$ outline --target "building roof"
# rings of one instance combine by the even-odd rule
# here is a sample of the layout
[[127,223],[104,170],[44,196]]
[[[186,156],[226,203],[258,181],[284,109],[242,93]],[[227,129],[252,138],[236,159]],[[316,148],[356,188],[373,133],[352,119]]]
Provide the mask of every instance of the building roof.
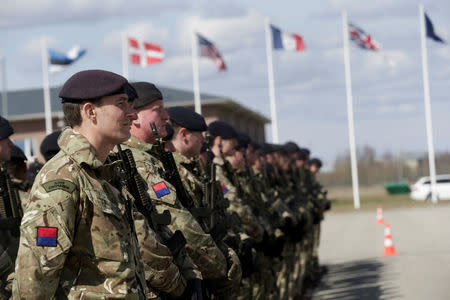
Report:
[[[7,118],[11,121],[31,119],[44,118],[43,90],[39,88],[37,89],[30,89],[24,90],[8,91],[7,96]],[[209,94],[201,93],[202,104],[221,105],[245,112],[264,123],[268,123],[270,120],[261,114],[246,107],[228,98]],[[162,92],[164,99],[165,105],[170,107],[178,105],[185,106],[194,106],[194,93],[190,91],[166,87],[157,86]],[[58,96],[61,87],[54,87],[50,89],[51,106],[52,116],[61,117],[63,116],[61,100]],[[2,116],[4,115],[3,108],[3,101],[0,110]],[[1,94],[0,99],[2,99]]]

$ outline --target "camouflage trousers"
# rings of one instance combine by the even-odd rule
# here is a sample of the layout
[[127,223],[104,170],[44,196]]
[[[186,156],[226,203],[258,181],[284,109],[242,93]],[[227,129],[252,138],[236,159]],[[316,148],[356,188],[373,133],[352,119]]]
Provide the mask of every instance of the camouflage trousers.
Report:
[[272,259],[260,252],[257,253],[256,265],[257,271],[252,274],[252,299],[259,300],[273,299],[277,299],[277,295],[276,278],[274,271],[272,267]]
[[242,279],[241,282],[237,299],[240,300],[248,300],[252,299],[253,289],[252,290],[252,285],[253,285],[251,276]]
[[295,243],[287,241],[284,246],[282,256],[281,268],[277,276],[277,285],[279,292],[279,299],[283,300],[288,299],[294,299],[294,292],[296,288],[293,279],[294,275],[295,261],[296,257],[295,254]]
[[311,226],[304,232],[304,236],[301,241],[301,246],[299,247],[300,253],[299,255],[301,259],[301,263],[302,265],[301,269],[303,273],[303,279],[310,276],[312,271],[312,257],[314,241],[314,233],[313,226]]
[[312,267],[314,271],[318,271],[319,267],[318,250],[320,242],[320,237],[321,227],[319,222],[318,224],[314,225],[313,228],[313,234],[314,236],[312,254],[312,262],[311,260]]

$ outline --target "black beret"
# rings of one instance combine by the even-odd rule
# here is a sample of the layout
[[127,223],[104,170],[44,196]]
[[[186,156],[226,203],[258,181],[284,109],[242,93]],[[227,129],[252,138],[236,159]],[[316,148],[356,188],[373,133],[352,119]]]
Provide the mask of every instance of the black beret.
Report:
[[0,116],[0,139],[4,139],[9,137],[9,136],[13,134],[13,129],[10,125],[9,121],[4,118]]
[[260,149],[261,145],[258,143],[252,140],[250,143],[250,144],[255,151],[256,149],[256,151]]
[[58,96],[62,99],[62,103],[68,102],[77,103],[86,100],[90,100],[112,95],[124,93],[128,95],[130,101],[134,100],[137,96],[135,89],[128,83],[127,79],[122,76],[109,71],[99,70],[85,70],[75,74],[68,79],[63,86]]
[[167,135],[166,133],[166,136],[162,139],[165,141],[169,141],[173,138],[174,132],[174,130],[172,126],[168,123],[166,123],[165,127]]
[[309,165],[315,165],[320,169],[322,166],[322,162],[321,160],[317,158],[312,158],[314,159],[310,159],[308,162]]
[[148,82],[138,82],[130,84],[133,86],[137,93],[137,97],[134,102],[133,105],[135,109],[137,109],[145,106],[155,101],[164,99],[163,98],[163,96],[159,89],[153,84]]
[[302,148],[301,147],[300,152],[305,154],[306,155],[310,155],[310,150],[307,148]]
[[169,115],[171,120],[182,127],[194,131],[207,131],[207,126],[204,117],[197,113],[192,109],[180,106],[176,106],[168,109],[167,111]]
[[59,152],[60,148],[57,142],[59,135],[60,137],[61,131],[55,131],[45,137],[41,144],[40,149],[41,154],[43,155],[46,161],[50,160],[55,154]]
[[222,121],[215,121],[210,124],[209,125],[207,130],[215,137],[219,136],[223,138],[224,139],[229,139],[236,138],[237,140],[238,135],[236,131],[231,125],[226,122]]
[[308,159],[308,155],[310,154],[309,150],[305,148],[300,148],[300,160],[304,160],[304,161]]
[[27,161],[27,158],[21,148],[14,144],[11,149],[11,160],[26,161]]
[[243,133],[239,133],[237,138],[238,144],[236,148],[237,150],[246,149],[251,141],[251,139],[247,134]]
[[295,153],[300,151],[300,147],[294,142],[290,141],[283,145],[284,151],[289,154]]
[[276,151],[275,147],[272,146],[274,145],[267,143],[263,143],[259,149],[259,153],[260,155],[264,155],[272,153]]

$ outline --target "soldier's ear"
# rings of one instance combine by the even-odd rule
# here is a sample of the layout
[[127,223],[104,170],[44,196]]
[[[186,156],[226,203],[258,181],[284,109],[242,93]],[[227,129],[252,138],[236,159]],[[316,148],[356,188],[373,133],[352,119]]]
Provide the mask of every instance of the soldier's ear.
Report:
[[132,125],[138,128],[141,126],[141,114],[138,113],[140,112],[136,112],[136,114],[137,118],[134,120],[132,120]]
[[83,104],[81,109],[82,115],[84,115],[86,119],[93,121],[96,119],[96,115],[95,108],[93,104],[89,102],[87,102]]
[[186,136],[187,131],[186,128],[182,127],[178,130],[178,135],[180,135],[180,137],[185,138]]

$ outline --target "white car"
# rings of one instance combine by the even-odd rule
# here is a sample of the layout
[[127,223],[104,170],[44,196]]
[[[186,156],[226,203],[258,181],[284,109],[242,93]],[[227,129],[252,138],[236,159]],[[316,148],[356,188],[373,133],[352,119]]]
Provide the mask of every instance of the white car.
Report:
[[[420,201],[431,201],[430,185],[431,187],[430,181],[430,177],[422,177],[415,183],[411,187],[411,193],[410,195],[413,200]],[[441,175],[436,175],[436,188],[437,196],[438,200],[450,200],[450,174],[445,174]]]

